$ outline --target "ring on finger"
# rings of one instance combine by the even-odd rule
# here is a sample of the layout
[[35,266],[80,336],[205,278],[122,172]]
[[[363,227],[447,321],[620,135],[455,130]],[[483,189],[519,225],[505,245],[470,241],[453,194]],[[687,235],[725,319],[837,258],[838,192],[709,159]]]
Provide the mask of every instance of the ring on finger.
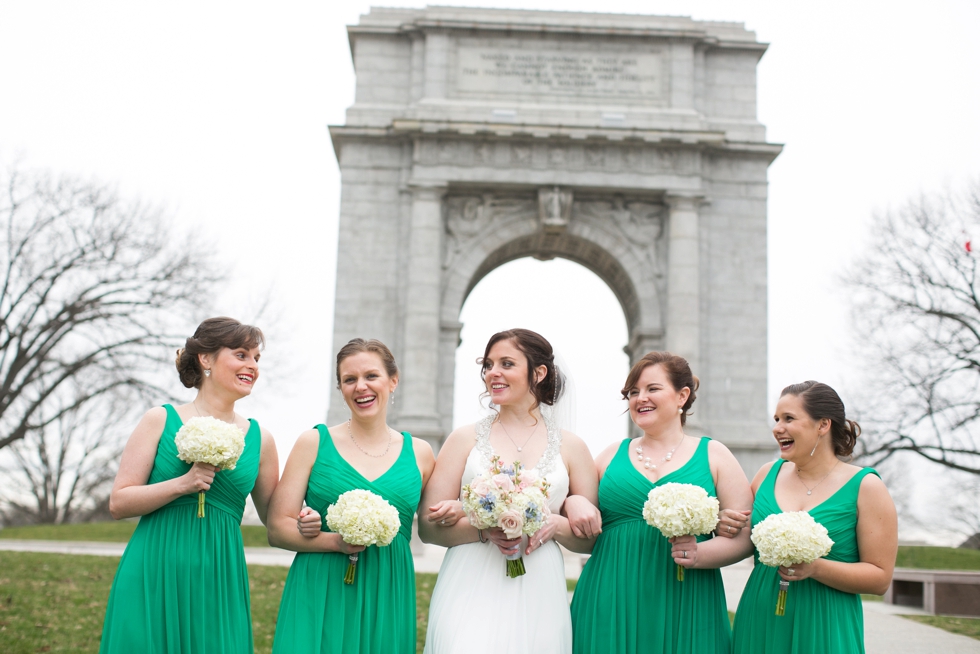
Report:
[[683,556],[682,558],[687,558],[688,553],[686,550],[682,552]]
[[440,522],[441,525],[446,525],[446,520],[444,519],[443,518]]
[[794,576],[795,575],[795,571],[793,568],[789,568],[786,573],[790,576]]

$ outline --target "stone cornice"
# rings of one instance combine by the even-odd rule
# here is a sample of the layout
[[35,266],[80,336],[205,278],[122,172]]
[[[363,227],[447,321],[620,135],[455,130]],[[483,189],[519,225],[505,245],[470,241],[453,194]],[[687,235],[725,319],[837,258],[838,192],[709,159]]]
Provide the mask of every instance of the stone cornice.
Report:
[[371,13],[362,16],[359,24],[347,27],[351,44],[359,35],[411,35],[428,32],[456,32],[596,36],[606,36],[665,39],[699,43],[708,48],[714,47],[756,51],[761,55],[769,45],[755,40],[755,33],[744,29],[743,24],[693,20],[688,17],[676,17],[635,14],[603,14],[572,12],[528,10],[511,10],[430,6],[424,9],[411,10],[372,8]]
[[405,139],[432,138],[458,140],[477,138],[499,140],[517,140],[521,141],[624,145],[649,145],[701,150],[707,152],[735,152],[745,155],[756,155],[772,161],[781,153],[783,144],[727,141],[722,131],[651,130],[598,127],[572,127],[505,123],[404,120],[395,119],[389,127],[364,127],[341,125],[329,127],[335,151],[339,154],[339,150],[345,140],[353,140],[401,137]]

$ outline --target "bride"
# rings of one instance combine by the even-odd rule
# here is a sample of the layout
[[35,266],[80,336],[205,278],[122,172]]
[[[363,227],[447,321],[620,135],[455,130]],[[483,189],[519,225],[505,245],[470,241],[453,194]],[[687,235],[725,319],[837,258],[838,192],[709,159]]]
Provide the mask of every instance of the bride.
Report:
[[[418,520],[421,540],[448,547],[431,600],[425,654],[450,654],[459,651],[497,653],[504,651],[548,653],[571,653],[572,639],[563,558],[557,543],[576,552],[590,552],[599,528],[597,505],[597,474],[590,452],[582,440],[556,425],[553,408],[561,396],[565,380],[555,364],[551,344],[537,333],[524,329],[513,329],[492,335],[481,361],[483,379],[496,414],[453,431],[444,443],[420,503],[429,513]],[[525,540],[508,540],[500,529],[478,530],[470,525],[460,506],[461,487],[488,469],[495,454],[507,465],[517,460],[549,481],[551,516],[540,530]],[[573,525],[559,513],[568,494],[590,501],[592,512],[580,511]],[[506,576],[506,558],[522,553],[527,574],[514,578]]]

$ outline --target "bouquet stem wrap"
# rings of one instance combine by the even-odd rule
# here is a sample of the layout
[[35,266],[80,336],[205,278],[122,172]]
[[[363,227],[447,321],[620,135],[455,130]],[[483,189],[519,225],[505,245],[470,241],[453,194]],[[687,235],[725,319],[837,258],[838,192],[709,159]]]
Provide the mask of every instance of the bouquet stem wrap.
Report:
[[682,582],[684,581],[684,567],[678,564],[676,567],[677,567],[676,574],[677,581]]
[[785,612],[789,582],[780,579],[775,614],[777,616],[784,616]]
[[527,536],[522,536],[521,542],[517,554],[506,557],[506,573],[509,578],[515,578],[526,574],[526,569],[523,561],[523,557],[522,553],[526,546],[527,540]]
[[344,579],[344,583],[351,586],[354,582],[356,569],[356,565],[358,561],[358,553],[349,554],[349,562]]
[[201,518],[205,517],[205,491],[199,491],[198,498],[198,510],[197,517]]

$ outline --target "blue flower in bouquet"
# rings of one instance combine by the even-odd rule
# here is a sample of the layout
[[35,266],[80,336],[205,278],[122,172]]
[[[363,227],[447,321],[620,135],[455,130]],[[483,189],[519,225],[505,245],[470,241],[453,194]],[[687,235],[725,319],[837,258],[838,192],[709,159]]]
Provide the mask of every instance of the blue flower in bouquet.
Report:
[[495,499],[492,495],[487,495],[480,498],[479,503],[482,510],[489,512],[487,513],[492,513],[495,507]]
[[525,521],[536,521],[540,519],[539,515],[540,513],[539,508],[537,504],[531,501],[525,510]]

